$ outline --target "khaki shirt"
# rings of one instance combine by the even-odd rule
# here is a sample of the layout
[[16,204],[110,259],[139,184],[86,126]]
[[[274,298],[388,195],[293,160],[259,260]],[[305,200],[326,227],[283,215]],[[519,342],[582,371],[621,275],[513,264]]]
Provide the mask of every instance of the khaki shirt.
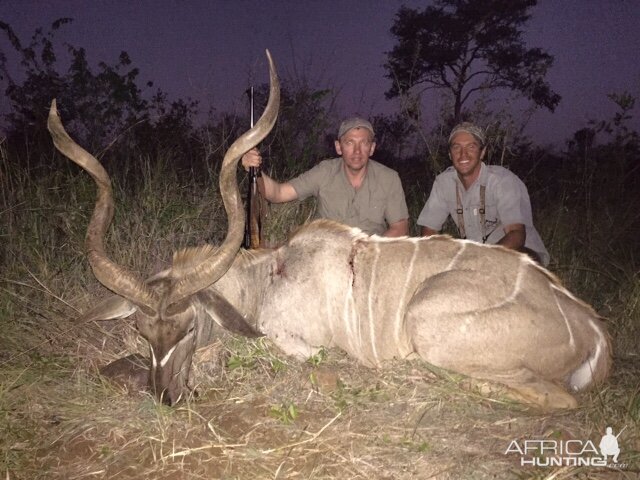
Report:
[[450,167],[436,177],[429,197],[417,220],[417,224],[439,232],[449,214],[459,228],[457,211],[456,185],[460,194],[460,198],[463,209],[464,227],[467,239],[482,242],[483,237],[480,212],[480,186],[485,185],[485,233],[488,237],[485,243],[495,244],[505,235],[504,226],[514,224],[524,224],[526,232],[525,246],[538,254],[543,265],[548,265],[550,258],[539,234],[533,225],[532,214],[529,195],[525,185],[515,174],[500,166],[486,165],[482,162],[479,178],[466,191],[454,168]]
[[368,161],[366,174],[361,186],[356,190],[347,179],[343,164],[343,159],[339,157],[322,161],[311,169],[290,181],[301,200],[314,195],[317,199],[316,217],[332,219],[360,229],[369,234],[382,234],[391,224],[408,218],[408,211],[402,186],[397,172],[373,160]]

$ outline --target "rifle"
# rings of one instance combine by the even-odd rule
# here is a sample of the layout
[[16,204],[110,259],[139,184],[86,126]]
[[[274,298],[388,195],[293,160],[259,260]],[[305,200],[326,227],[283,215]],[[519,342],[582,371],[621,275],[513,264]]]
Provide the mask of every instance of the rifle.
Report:
[[[263,213],[261,198],[258,188],[257,182],[261,174],[260,167],[250,167],[249,172],[249,182],[247,200],[247,219],[245,225],[245,232],[243,245],[245,249],[255,249],[260,248],[261,244],[262,217]],[[250,125],[252,129],[254,125],[254,107],[253,86],[247,90],[250,100]]]

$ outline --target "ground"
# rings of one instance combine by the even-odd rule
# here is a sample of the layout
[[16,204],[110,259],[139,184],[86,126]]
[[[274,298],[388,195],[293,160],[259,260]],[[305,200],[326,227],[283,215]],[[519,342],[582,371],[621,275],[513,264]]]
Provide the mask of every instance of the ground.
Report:
[[[197,395],[173,408],[159,405],[136,385],[117,384],[98,372],[100,368],[118,358],[136,352],[146,355],[146,347],[129,322],[106,322],[78,325],[61,321],[32,352],[5,352],[2,357],[0,404],[3,428],[1,470],[7,479],[147,479],[477,479],[640,478],[640,436],[630,415],[629,401],[638,401],[637,379],[640,369],[633,359],[626,365],[619,364],[608,384],[579,396],[581,408],[560,412],[540,412],[512,402],[495,392],[487,395],[482,385],[472,384],[463,377],[436,370],[418,361],[394,362],[377,371],[360,366],[337,350],[324,351],[303,364],[283,355],[265,339],[254,341],[226,335],[209,347],[198,352],[193,380]],[[590,440],[597,445],[607,426],[620,433],[622,467],[523,467],[518,453],[504,454],[513,440]]]

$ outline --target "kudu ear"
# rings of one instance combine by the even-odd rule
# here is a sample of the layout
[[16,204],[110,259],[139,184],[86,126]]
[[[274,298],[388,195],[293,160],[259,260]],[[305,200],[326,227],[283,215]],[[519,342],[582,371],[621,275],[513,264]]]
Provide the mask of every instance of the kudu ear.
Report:
[[197,294],[202,302],[204,308],[215,321],[228,331],[242,335],[246,337],[255,338],[260,337],[265,335],[258,331],[246,321],[244,317],[239,313],[237,309],[218,293],[209,289],[201,291]]
[[95,306],[88,311],[79,318],[80,321],[95,321],[117,319],[125,318],[135,313],[138,307],[128,300],[117,295],[111,295],[101,301]]

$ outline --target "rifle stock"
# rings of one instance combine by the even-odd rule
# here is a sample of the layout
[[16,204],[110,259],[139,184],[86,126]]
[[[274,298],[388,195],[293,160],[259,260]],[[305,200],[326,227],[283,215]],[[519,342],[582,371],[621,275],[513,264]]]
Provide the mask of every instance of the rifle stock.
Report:
[[263,212],[260,195],[257,184],[260,173],[259,168],[251,167],[249,174],[249,185],[247,203],[247,218],[245,226],[245,232],[244,247],[247,249],[256,249],[261,247],[262,240],[261,236]]

